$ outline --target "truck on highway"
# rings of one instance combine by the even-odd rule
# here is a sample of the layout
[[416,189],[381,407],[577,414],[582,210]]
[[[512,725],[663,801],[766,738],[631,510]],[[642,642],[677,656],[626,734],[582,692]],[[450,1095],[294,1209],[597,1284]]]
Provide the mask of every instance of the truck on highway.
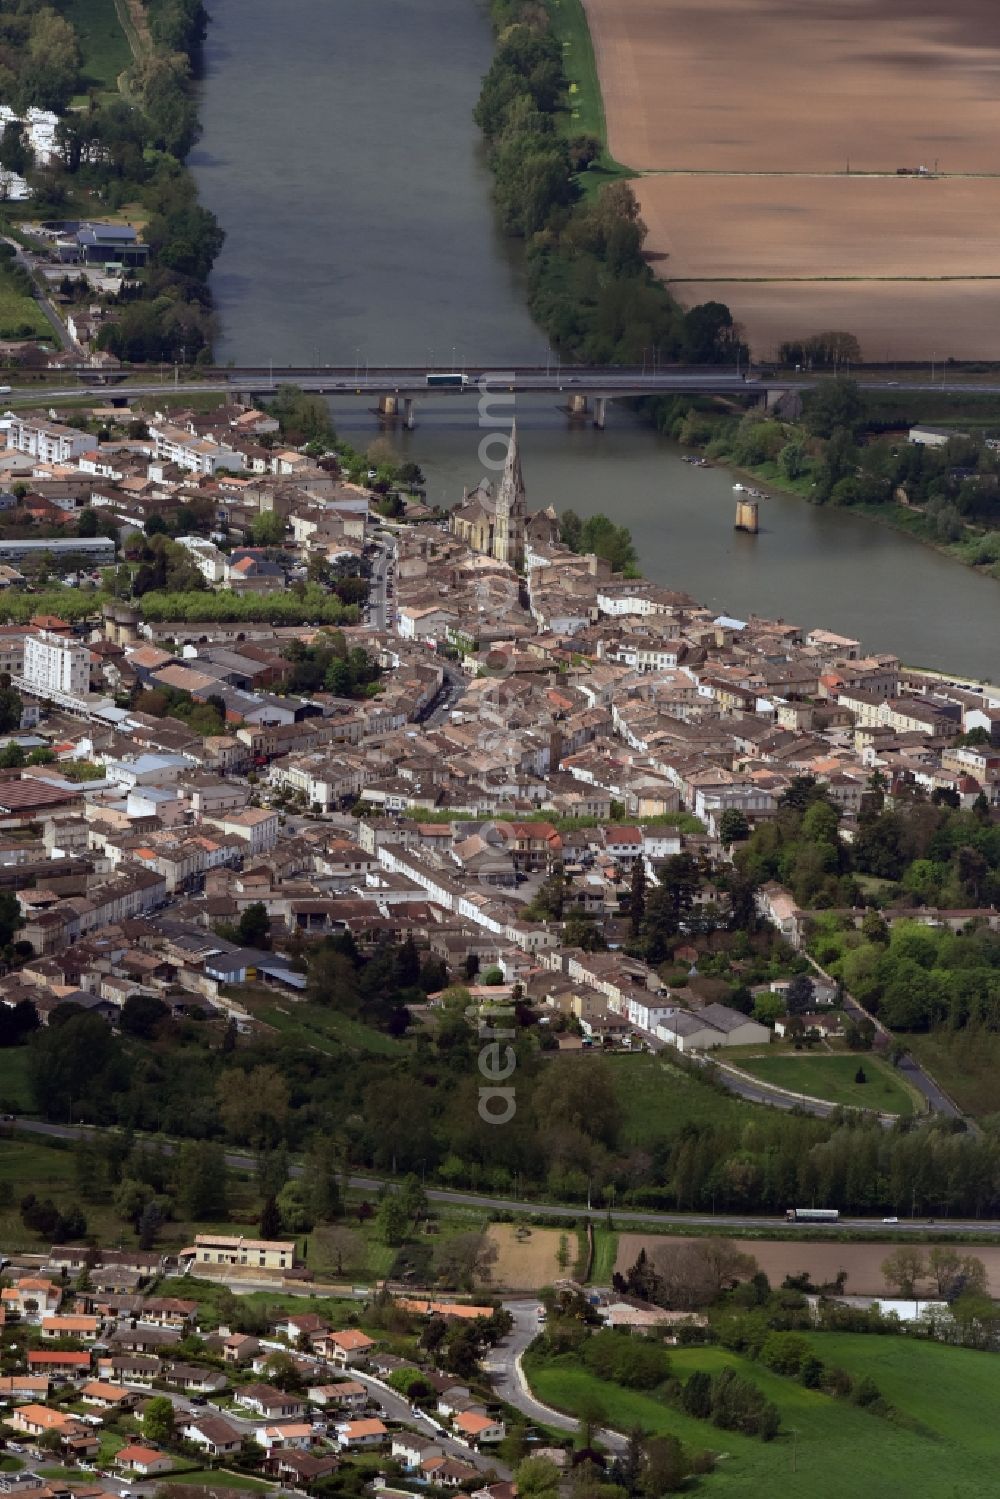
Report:
[[457,372],[440,372],[436,373],[427,373],[426,382],[428,387],[441,387],[464,388],[470,383],[468,375]]
[[839,1210],[830,1208],[788,1208],[786,1212],[786,1220],[794,1222],[835,1222],[839,1220]]

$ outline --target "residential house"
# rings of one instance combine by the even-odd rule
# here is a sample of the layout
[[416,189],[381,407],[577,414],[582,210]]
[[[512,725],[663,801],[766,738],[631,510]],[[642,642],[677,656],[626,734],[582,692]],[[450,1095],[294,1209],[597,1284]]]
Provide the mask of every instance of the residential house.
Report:
[[205,1416],[203,1417],[190,1417],[181,1427],[181,1435],[188,1441],[203,1449],[210,1457],[216,1458],[238,1453],[242,1446],[242,1432],[222,1416]]
[[444,1455],[445,1449],[441,1442],[430,1437],[406,1431],[393,1432],[390,1449],[390,1456],[409,1471],[417,1469],[425,1459]]
[[363,1362],[375,1345],[375,1340],[357,1329],[346,1329],[325,1334],[313,1338],[313,1348],[321,1356],[341,1367],[349,1367]]
[[388,1435],[387,1428],[381,1420],[376,1418],[363,1418],[355,1420],[336,1423],[335,1431],[338,1443],[344,1449],[353,1450],[379,1447],[385,1442]]
[[285,1419],[296,1419],[302,1414],[304,1407],[301,1401],[294,1396],[263,1383],[237,1387],[232,1395],[236,1404],[243,1406],[270,1421]]
[[9,1287],[5,1287],[0,1295],[0,1302],[6,1315],[16,1314],[26,1321],[37,1322],[44,1316],[56,1312],[62,1299],[62,1289],[52,1281],[44,1278],[22,1277]]
[[368,1388],[357,1380],[349,1380],[318,1386],[310,1386],[307,1391],[307,1397],[310,1403],[323,1407],[335,1407],[339,1409],[356,1410],[364,1408],[371,1398]]
[[459,1411],[453,1418],[452,1426],[458,1436],[473,1444],[481,1444],[501,1441],[505,1435],[505,1426],[503,1421],[492,1417],[481,1411],[475,1410]]
[[101,1330],[101,1321],[98,1317],[69,1315],[53,1315],[43,1317],[41,1323],[41,1337],[47,1340],[64,1339],[77,1339],[81,1341],[91,1343],[97,1340]]
[[153,1477],[169,1471],[173,1465],[172,1458],[156,1449],[140,1444],[129,1444],[122,1448],[114,1458],[115,1466],[143,1478]]

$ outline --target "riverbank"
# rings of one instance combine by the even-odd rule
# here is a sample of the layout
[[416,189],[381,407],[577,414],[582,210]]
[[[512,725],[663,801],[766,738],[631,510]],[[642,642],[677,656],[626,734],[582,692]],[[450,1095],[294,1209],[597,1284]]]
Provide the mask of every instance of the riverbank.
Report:
[[[807,407],[803,421],[782,420],[756,409],[741,413],[706,402],[688,402],[683,398],[641,401],[638,409],[682,445],[720,465],[742,482],[854,514],[912,539],[990,579],[1000,581],[1000,527],[989,522],[1000,515],[1000,466],[981,440],[956,431],[957,454],[941,448],[914,447],[903,438],[879,437],[869,432],[861,398],[855,386],[846,396],[858,402],[852,426],[831,425],[827,437],[817,433]],[[979,510],[975,520],[965,519],[971,506]]]

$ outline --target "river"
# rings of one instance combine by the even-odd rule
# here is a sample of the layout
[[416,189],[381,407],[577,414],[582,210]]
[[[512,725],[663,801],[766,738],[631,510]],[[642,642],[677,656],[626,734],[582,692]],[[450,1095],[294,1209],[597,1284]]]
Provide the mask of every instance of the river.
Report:
[[[526,313],[519,260],[497,233],[490,204],[490,181],[470,114],[493,47],[483,0],[212,0],[202,105],[203,138],[191,158],[203,200],[218,216],[228,236],[211,281],[221,322],[218,356],[240,363],[425,363],[443,368],[546,361],[546,341]],[[758,612],[858,636],[873,650],[891,650],[913,664],[1000,681],[1000,586],[897,533],[848,514],[777,495],[762,504],[762,533],[754,538],[734,532],[732,480],[723,470],[697,470],[682,462],[679,451],[620,408],[610,407],[606,431],[570,427],[551,398],[517,403],[529,506],[573,507],[583,515],[602,510],[631,529],[645,574],[736,615]],[[390,435],[425,471],[430,499],[450,504],[481,477],[475,402],[446,396],[422,404],[415,432]],[[361,445],[375,435],[375,418],[356,401],[334,403],[337,428]]]

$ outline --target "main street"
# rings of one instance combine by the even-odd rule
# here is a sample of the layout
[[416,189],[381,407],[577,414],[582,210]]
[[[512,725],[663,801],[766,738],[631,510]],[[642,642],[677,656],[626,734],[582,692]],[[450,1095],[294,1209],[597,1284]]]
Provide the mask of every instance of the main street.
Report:
[[[735,1230],[791,1230],[806,1236],[816,1236],[816,1223],[789,1224],[783,1217],[742,1214],[671,1213],[615,1207],[612,1214],[615,1225],[639,1225],[667,1232],[709,1228],[723,1233]],[[559,1221],[603,1218],[607,1209],[583,1204],[558,1204],[518,1198],[426,1188],[427,1199],[444,1207],[481,1209],[485,1214],[503,1212]],[[1000,1237],[1000,1220],[898,1219],[891,1224],[891,1234],[912,1232],[943,1236],[966,1234]],[[15,1131],[67,1140],[82,1139],[92,1132],[91,1126],[57,1124],[18,1116],[8,1123]],[[882,1218],[841,1217],[835,1228],[886,1238],[886,1221]],[[391,1183],[384,1178],[354,1172],[347,1178],[350,1189],[375,1196]],[[252,1173],[257,1169],[257,1158],[245,1152],[226,1151],[226,1165],[234,1171]],[[159,1136],[135,1136],[155,1140],[170,1155],[177,1149],[176,1144]],[[292,1177],[302,1176],[301,1168],[293,1165],[290,1169]]]

